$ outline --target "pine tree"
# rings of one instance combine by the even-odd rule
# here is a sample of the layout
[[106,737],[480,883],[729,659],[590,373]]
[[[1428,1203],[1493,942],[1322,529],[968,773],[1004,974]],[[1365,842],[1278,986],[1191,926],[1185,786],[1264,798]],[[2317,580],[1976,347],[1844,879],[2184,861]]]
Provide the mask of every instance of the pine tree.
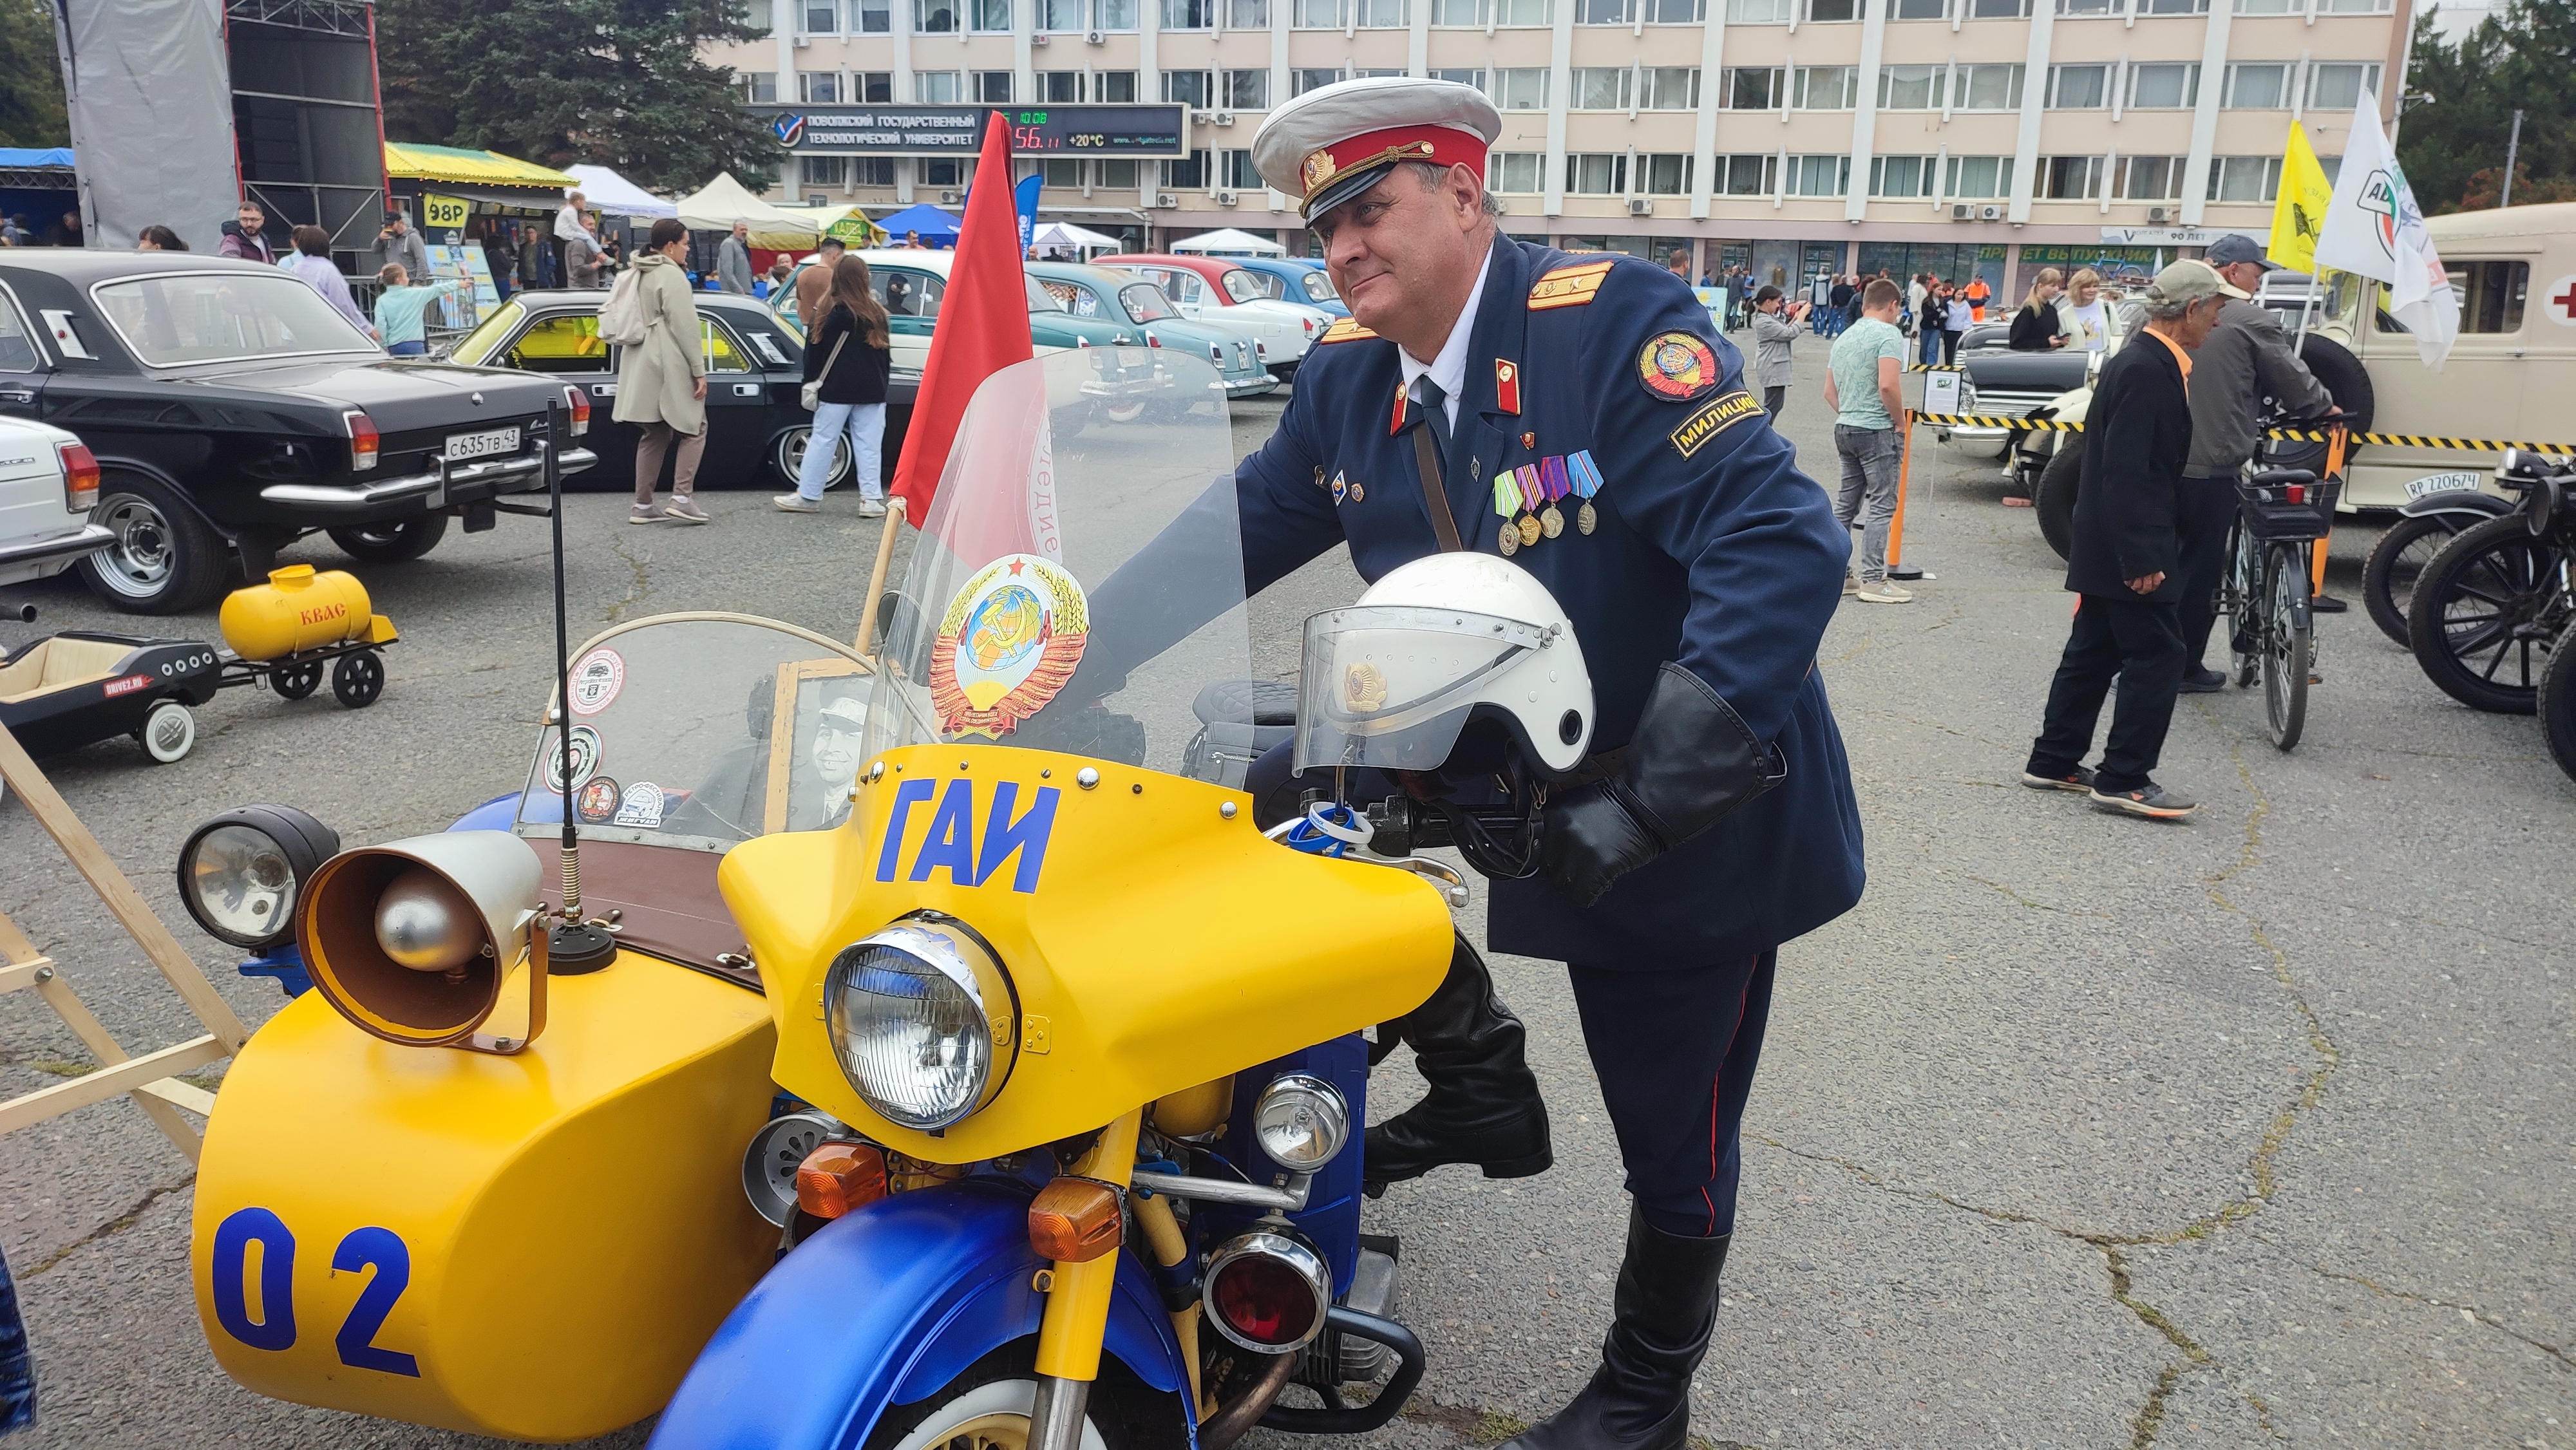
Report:
[[37,149],[69,145],[67,115],[52,17],[43,0],[0,0],[0,77],[8,78],[0,87],[0,145]]
[[2534,203],[2560,197],[2576,182],[2576,92],[2563,79],[2576,52],[2576,0],[2515,0],[2500,17],[2490,16],[2452,45],[2439,40],[2429,15],[2418,17],[2406,89],[2435,97],[2407,111],[2399,136],[2399,155],[2420,202],[2433,214],[2495,205],[2515,109],[2524,111],[2516,169],[2515,200]]

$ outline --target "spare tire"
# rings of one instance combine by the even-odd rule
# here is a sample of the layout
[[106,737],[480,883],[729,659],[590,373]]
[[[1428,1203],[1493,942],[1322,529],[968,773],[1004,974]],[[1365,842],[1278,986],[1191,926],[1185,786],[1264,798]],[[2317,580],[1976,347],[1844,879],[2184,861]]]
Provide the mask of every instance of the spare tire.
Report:
[[[2080,445],[2080,435],[2066,435],[2040,475],[2033,509],[2045,540],[2062,559],[2071,559],[2071,538],[2075,509],[2080,488],[2084,450]],[[2074,441],[2078,446],[2064,446],[2067,441]]]
[[2375,413],[2375,389],[2361,362],[2344,346],[2325,336],[2311,333],[2300,342],[2299,357],[2347,416],[2353,433],[2369,432]]

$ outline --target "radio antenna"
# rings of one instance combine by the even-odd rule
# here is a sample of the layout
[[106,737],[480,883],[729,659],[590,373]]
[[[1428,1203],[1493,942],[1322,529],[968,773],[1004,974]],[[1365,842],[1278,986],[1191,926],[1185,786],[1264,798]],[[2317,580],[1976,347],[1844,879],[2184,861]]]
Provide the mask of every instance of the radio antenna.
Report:
[[575,796],[577,787],[569,699],[569,651],[566,569],[563,535],[564,504],[558,455],[562,429],[562,403],[548,402],[542,445],[542,465],[549,496],[557,675],[555,722],[557,733],[557,763],[562,813],[560,843],[562,906],[560,919],[550,925],[548,972],[554,975],[578,975],[603,968],[615,959],[618,946],[609,932],[581,917]]

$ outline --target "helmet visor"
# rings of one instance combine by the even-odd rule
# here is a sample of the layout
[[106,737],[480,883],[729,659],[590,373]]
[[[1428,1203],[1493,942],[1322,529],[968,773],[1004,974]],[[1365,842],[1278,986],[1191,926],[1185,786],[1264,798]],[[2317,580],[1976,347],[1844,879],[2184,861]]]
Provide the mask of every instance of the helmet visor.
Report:
[[1547,630],[1523,622],[1484,614],[1418,605],[1357,605],[1314,614],[1305,625],[1293,769],[1357,766],[1428,771],[1444,763],[1475,704],[1490,700],[1500,678],[1547,641]]

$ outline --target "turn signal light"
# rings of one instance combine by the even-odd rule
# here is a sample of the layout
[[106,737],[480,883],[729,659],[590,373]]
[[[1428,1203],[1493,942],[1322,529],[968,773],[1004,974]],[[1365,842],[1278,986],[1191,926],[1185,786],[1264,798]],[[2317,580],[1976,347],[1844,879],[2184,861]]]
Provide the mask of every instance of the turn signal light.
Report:
[[872,1145],[828,1141],[819,1145],[803,1159],[796,1173],[796,1201],[801,1211],[818,1219],[835,1219],[886,1196],[887,1188],[886,1161],[882,1150]]
[[101,471],[95,456],[84,444],[73,442],[58,445],[58,453],[64,473],[65,502],[68,512],[81,513],[89,511],[96,503],[100,485]]
[[1115,1250],[1122,1240],[1122,1207],[1116,1191],[1107,1184],[1078,1177],[1059,1177],[1051,1181],[1032,1201],[1028,1215],[1030,1243],[1040,1257],[1058,1262],[1086,1262]]
[[587,392],[579,386],[566,385],[564,391],[569,412],[569,432],[571,436],[582,436],[588,432],[591,414],[591,404]]
[[365,412],[357,410],[344,411],[344,421],[350,441],[352,471],[372,470],[377,464],[379,455],[379,431]]

